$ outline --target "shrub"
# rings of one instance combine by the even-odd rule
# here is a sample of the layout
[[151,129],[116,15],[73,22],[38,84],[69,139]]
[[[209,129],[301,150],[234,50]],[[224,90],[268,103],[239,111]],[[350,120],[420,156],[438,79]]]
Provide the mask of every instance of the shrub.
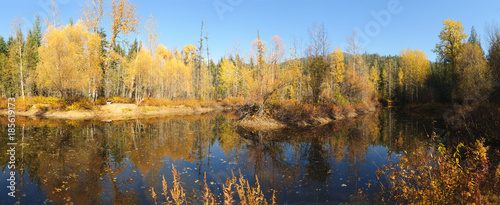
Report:
[[31,107],[32,106],[30,98],[26,98],[23,100],[22,98],[18,98],[17,100],[16,98],[15,105],[16,111],[28,111]]
[[169,106],[173,105],[172,101],[168,99],[159,99],[151,98],[147,98],[142,105],[151,106]]
[[211,104],[211,102],[202,102],[195,100],[177,100],[173,101],[168,99],[163,99],[147,98],[142,105],[149,106],[155,106],[160,107],[165,106],[163,107],[174,106],[178,106],[195,107],[199,107],[203,105],[207,106]]
[[341,93],[345,96],[349,97],[351,101],[355,100],[366,101],[370,99],[373,95],[374,91],[373,87],[370,82],[366,77],[362,76],[360,76],[357,72],[353,71],[348,71],[347,73],[346,71],[346,76],[342,86]]
[[96,105],[106,105],[107,101],[105,98],[101,97],[100,97],[96,100],[95,100],[93,104]]
[[7,109],[8,107],[8,103],[13,103],[14,105],[15,103],[15,109],[18,111],[26,111],[30,109],[32,105],[32,103],[31,99],[26,97],[24,101],[23,100],[22,98],[16,98],[14,102],[11,101],[11,102],[8,101],[8,98],[0,98],[0,109]]
[[[406,153],[401,157],[398,163],[387,166],[382,170],[377,170],[377,177],[380,181],[380,176],[387,173],[386,178],[389,184],[386,189],[381,182],[382,190],[380,196],[382,202],[393,204],[472,204],[497,203],[500,201],[492,202],[486,202],[484,198],[489,197],[498,200],[498,193],[500,193],[500,174],[494,174],[500,172],[500,167],[490,170],[490,164],[487,153],[488,147],[483,146],[483,142],[478,140],[475,144],[469,147],[460,144],[453,150],[446,150],[442,144],[429,150],[425,149],[420,149],[415,153],[410,154]],[[461,152],[461,150],[466,150],[466,152]],[[494,197],[489,196],[493,193]]]
[[288,103],[279,105],[273,104],[275,105],[268,105],[266,111],[272,115],[272,117],[281,121],[286,122],[292,123],[308,119],[314,116],[319,116],[323,115],[321,108],[312,104],[313,103],[290,102],[292,103]]
[[116,97],[115,97],[108,98],[108,101],[110,101],[114,103],[135,103],[135,99],[133,98],[128,98]]
[[88,98],[80,98],[76,100],[74,99],[73,98],[74,102],[71,105],[66,107],[65,109],[68,110],[77,110],[86,109],[90,109],[94,106]]
[[201,107],[207,107],[214,106],[214,102],[212,101],[201,101],[199,102]]
[[0,98],[0,109],[7,109],[8,107],[8,99],[6,98]]
[[336,102],[337,103],[342,106],[349,104],[349,101],[345,96],[338,92],[336,92],[333,97]]
[[194,100],[186,100],[182,102],[184,103],[183,104],[187,107],[200,107],[199,102]]
[[67,104],[65,101],[60,101],[59,103],[49,104],[49,107],[47,107],[51,110],[64,110],[66,108]]
[[35,104],[53,104],[60,103],[62,99],[54,97],[49,97],[37,96],[32,98],[31,99],[32,103]]
[[331,117],[335,117],[335,114],[338,113],[342,113],[343,111],[342,106],[340,106],[334,103],[330,102],[324,102],[321,107],[322,112],[326,114]]
[[223,106],[230,105],[243,105],[245,103],[245,99],[242,97],[227,97],[222,100],[222,104]]

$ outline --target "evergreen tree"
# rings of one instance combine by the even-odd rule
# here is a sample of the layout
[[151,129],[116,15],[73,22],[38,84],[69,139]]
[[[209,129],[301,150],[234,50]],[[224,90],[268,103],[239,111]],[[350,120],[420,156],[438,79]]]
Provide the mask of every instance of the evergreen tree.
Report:
[[476,27],[472,26],[471,31],[471,33],[468,39],[468,43],[472,44],[476,44],[480,46],[481,49],[481,44],[477,34],[475,30],[475,28]]
[[34,73],[38,62],[39,62],[39,58],[38,49],[40,47],[42,38],[41,27],[41,23],[39,17],[37,13],[33,26],[28,32],[27,39],[24,50],[25,52],[24,56],[26,64],[26,85],[27,95],[29,96],[33,95],[37,95],[38,92],[36,86],[34,77]]
[[0,73],[2,73],[2,75],[0,75],[0,96],[3,97],[7,97],[8,77],[9,79],[8,70],[9,68],[8,63],[7,44],[2,36],[0,36]]

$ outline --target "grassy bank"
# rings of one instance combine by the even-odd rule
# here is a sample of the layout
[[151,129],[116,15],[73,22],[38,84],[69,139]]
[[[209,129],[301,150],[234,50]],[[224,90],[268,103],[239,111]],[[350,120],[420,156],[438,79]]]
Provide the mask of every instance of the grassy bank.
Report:
[[[225,110],[231,110],[235,109],[243,104],[242,98],[229,98],[217,101],[178,100],[174,101],[170,100],[151,99],[147,99],[137,105],[134,99],[116,97],[110,98],[100,98],[93,102],[86,98],[65,99],[50,97],[32,97],[34,98],[16,99],[15,105],[16,115],[34,117],[57,119],[80,120],[96,119],[101,120],[118,120],[144,118],[177,115],[193,115]],[[0,99],[0,115],[7,115],[7,99]]]

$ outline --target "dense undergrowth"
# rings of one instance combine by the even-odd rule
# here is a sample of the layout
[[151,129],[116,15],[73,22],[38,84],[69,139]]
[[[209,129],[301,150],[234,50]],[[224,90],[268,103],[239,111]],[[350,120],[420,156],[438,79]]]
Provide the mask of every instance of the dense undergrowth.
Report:
[[497,150],[489,150],[482,140],[477,140],[469,145],[465,145],[461,143],[452,149],[448,149],[442,144],[433,145],[429,149],[421,148],[414,152],[410,153],[405,152],[400,158],[398,163],[380,168],[377,172],[377,176],[381,190],[377,197],[382,203],[389,204],[496,204],[500,203],[500,165],[494,159],[499,156],[500,152]]

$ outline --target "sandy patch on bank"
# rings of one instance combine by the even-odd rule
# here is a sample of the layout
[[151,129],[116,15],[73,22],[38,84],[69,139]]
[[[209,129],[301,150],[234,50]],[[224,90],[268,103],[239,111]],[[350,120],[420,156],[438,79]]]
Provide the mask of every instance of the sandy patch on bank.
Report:
[[[124,104],[118,103],[98,106],[91,110],[56,111],[42,111],[35,106],[28,111],[17,111],[15,115],[57,119],[84,120],[90,119],[111,120],[137,119],[138,118],[157,117],[176,115],[193,115],[206,113],[223,110],[225,109],[221,107],[206,107],[200,108],[180,106],[170,107],[138,106],[134,104]],[[6,115],[8,114],[7,110],[0,110],[0,115]]]

